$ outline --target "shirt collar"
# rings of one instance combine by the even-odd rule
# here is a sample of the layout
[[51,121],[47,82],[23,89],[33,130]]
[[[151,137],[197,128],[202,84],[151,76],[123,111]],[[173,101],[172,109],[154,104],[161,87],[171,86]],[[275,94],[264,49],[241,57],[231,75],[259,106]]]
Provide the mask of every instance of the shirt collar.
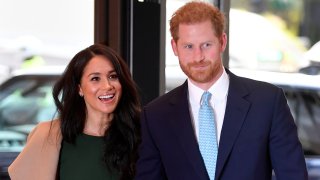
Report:
[[[221,100],[225,100],[226,97],[228,92],[229,84],[229,77],[224,68],[222,74],[219,78],[208,90],[212,95],[212,99],[220,101]],[[188,78],[188,89],[189,97],[191,102],[196,102],[200,103],[201,97],[204,91],[200,88],[194,85]]]

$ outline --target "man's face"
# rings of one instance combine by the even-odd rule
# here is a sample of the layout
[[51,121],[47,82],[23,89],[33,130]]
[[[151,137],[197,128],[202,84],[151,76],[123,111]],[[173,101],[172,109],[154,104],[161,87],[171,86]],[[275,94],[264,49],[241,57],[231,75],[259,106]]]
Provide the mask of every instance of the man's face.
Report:
[[179,59],[180,66],[183,71],[190,79],[193,83],[203,89],[207,89],[219,78],[223,71],[221,55],[224,50],[226,46],[226,34],[224,34],[220,37],[216,36],[211,23],[209,20],[200,23],[192,24],[180,24],[178,34],[179,38],[176,43],[173,39],[171,42],[174,53]]

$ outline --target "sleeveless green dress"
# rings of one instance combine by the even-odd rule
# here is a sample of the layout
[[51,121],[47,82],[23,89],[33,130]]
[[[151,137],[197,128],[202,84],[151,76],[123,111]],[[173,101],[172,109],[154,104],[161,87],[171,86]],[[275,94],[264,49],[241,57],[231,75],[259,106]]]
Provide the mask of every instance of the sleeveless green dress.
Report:
[[59,168],[59,179],[62,180],[115,180],[119,179],[120,175],[116,172],[110,172],[107,168],[103,161],[104,145],[103,137],[92,136],[84,134],[80,134],[76,139],[76,144],[74,145],[68,143],[63,141],[62,146],[60,151]]

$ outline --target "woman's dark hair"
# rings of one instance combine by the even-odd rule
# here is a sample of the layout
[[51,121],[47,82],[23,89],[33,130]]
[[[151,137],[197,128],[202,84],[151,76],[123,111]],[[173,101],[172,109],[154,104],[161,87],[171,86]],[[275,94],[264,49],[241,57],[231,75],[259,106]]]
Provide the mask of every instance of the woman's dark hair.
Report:
[[141,107],[137,87],[132,78],[128,67],[124,60],[113,50],[105,45],[95,44],[81,51],[74,56],[66,68],[64,72],[53,88],[53,96],[58,112],[59,118],[61,121],[61,131],[63,140],[69,143],[75,143],[75,138],[83,132],[87,113],[86,106],[83,98],[79,96],[79,86],[84,69],[90,60],[97,55],[106,57],[113,65],[116,72],[119,78],[120,83],[122,87],[122,95],[118,105],[114,112],[114,117],[110,126],[106,131],[104,136],[105,144],[104,159],[108,168],[110,169],[114,169],[121,173],[122,177],[121,179],[132,179],[135,171],[135,163],[137,159],[137,148],[140,142],[140,121],[139,123]]

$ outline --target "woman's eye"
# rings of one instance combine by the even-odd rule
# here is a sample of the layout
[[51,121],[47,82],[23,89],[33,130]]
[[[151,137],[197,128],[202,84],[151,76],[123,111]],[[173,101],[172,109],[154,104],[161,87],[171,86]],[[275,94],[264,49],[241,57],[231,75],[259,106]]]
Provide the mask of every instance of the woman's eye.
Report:
[[118,75],[116,74],[111,74],[109,77],[109,79],[113,80],[117,80],[118,79]]
[[97,77],[93,77],[92,76],[91,81],[97,81],[101,78]]

